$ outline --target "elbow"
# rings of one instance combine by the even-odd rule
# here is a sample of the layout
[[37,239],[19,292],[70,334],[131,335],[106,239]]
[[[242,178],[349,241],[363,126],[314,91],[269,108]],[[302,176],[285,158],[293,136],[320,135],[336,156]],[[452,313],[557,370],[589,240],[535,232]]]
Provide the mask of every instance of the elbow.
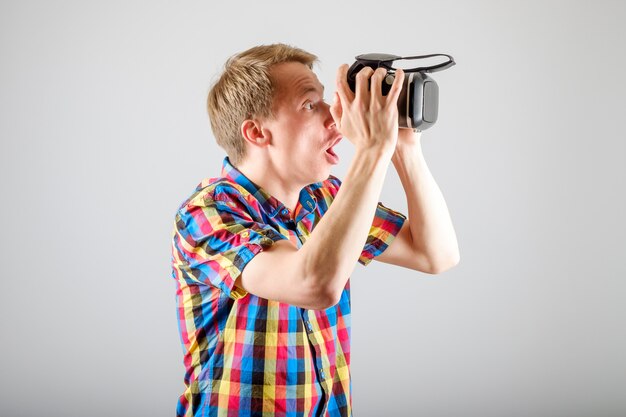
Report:
[[342,295],[345,284],[345,282],[343,288],[335,284],[340,281],[334,280],[315,280],[316,284],[314,284],[314,290],[309,292],[310,296],[308,309],[315,310],[325,310],[338,304]]
[[324,310],[334,306],[338,304],[340,300],[343,290],[338,290],[331,288],[324,289],[320,289],[317,293],[315,297],[312,301],[311,306],[313,310]]
[[339,300],[339,296],[338,298],[332,297],[323,297],[325,298],[320,298],[316,300],[312,303],[308,309],[313,310],[325,310],[338,304]]
[[460,260],[460,255],[458,251],[448,256],[439,258],[437,260],[433,260],[430,264],[430,266],[427,272],[434,275],[440,274],[449,270],[459,264]]
[[342,278],[350,275],[347,271],[342,271],[336,267],[332,267],[329,265],[335,265],[331,262],[325,262],[318,266],[308,268],[308,272],[303,276],[307,276],[306,283],[306,293],[308,294],[307,309],[316,310],[325,310],[338,304],[347,282],[347,278]]

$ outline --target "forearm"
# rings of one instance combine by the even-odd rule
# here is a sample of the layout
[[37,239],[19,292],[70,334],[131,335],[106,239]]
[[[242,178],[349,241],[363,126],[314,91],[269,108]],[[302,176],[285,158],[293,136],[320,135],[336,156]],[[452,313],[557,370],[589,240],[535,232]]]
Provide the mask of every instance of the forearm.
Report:
[[381,155],[375,151],[357,151],[348,171],[342,181],[342,185],[333,202],[300,251],[306,260],[306,270],[317,280],[316,284],[337,296],[341,291],[354,269],[365,244],[373,220],[388,167],[390,157]]
[[408,210],[409,224],[414,250],[425,255],[430,261],[432,271],[436,272],[447,269],[457,264],[459,259],[459,251],[456,235],[446,202],[424,159],[419,136],[410,145],[403,145],[399,143],[392,158],[393,165],[397,171],[406,195]]

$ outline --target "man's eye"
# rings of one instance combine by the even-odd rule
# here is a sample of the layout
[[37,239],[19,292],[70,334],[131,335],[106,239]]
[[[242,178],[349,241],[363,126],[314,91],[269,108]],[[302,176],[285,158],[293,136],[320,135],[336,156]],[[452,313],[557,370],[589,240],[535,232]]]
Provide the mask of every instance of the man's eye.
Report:
[[306,102],[303,107],[307,110],[313,110],[314,108],[313,103],[311,102]]

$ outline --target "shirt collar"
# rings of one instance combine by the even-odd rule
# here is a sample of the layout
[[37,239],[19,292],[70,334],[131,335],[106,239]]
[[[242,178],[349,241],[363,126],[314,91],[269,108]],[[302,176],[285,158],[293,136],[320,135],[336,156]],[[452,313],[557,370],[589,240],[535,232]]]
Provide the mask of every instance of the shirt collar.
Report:
[[[285,216],[288,212],[284,204],[261,188],[248,178],[231,163],[228,157],[225,157],[223,161],[221,176],[240,185],[244,188],[259,201],[263,209],[269,216],[274,217],[281,215]],[[315,197],[311,193],[308,186],[301,190],[299,197],[299,202],[295,210],[296,222],[300,220],[305,214],[313,212],[317,206]]]

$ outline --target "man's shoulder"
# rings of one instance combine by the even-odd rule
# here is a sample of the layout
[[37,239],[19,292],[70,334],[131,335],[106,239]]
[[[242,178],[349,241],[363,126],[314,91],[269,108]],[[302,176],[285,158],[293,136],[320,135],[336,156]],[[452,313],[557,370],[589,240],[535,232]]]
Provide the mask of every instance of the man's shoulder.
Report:
[[215,205],[216,202],[232,202],[243,199],[247,199],[250,193],[244,187],[228,178],[223,177],[204,178],[197,186],[193,193],[179,206],[179,211],[193,207],[207,207]]

